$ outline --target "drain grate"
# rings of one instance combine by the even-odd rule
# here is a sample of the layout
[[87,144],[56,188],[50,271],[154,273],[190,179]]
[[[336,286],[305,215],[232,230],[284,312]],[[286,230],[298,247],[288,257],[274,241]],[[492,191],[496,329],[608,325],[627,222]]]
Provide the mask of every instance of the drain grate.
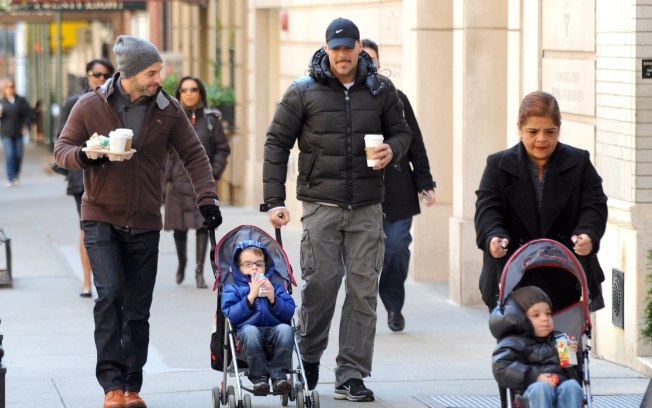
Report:
[[[496,395],[490,396],[430,396],[429,398],[438,404],[429,405],[427,401],[422,401],[432,408],[495,408],[500,407],[500,398]],[[611,408],[640,407],[644,396],[642,395],[607,395],[593,396],[592,408]]]

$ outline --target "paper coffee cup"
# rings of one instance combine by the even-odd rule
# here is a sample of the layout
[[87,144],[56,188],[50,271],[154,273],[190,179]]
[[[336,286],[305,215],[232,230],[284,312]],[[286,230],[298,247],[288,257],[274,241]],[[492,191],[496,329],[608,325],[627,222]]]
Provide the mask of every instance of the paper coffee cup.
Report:
[[109,133],[110,143],[110,151],[118,153],[119,152],[127,152],[131,150],[131,144],[133,136],[132,129],[120,128]]
[[86,141],[86,145],[88,149],[93,150],[101,150],[101,144],[99,139],[90,139]]
[[365,140],[365,147],[367,162],[368,167],[373,167],[377,164],[378,160],[373,160],[369,158],[373,156],[375,148],[379,146],[383,143],[384,139],[382,134],[366,134],[364,138]]

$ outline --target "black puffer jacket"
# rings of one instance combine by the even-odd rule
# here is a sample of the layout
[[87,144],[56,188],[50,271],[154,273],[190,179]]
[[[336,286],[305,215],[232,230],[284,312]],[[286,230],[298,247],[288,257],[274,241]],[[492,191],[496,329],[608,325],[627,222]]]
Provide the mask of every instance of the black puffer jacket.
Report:
[[268,128],[264,154],[263,177],[265,203],[271,208],[284,205],[286,199],[285,184],[290,151],[297,140],[300,152],[298,162],[297,197],[301,201],[330,203],[352,209],[382,202],[384,194],[383,172],[367,167],[364,144],[364,134],[383,134],[394,153],[393,162],[398,162],[408,149],[411,135],[403,114],[403,105],[392,82],[387,78],[378,74],[368,54],[362,52],[359,57],[355,83],[348,89],[330,72],[328,56],[323,49],[319,49],[313,56],[309,75],[298,79],[291,84],[278,105],[272,122]]
[[494,377],[498,383],[499,387],[512,389],[518,391],[524,391],[529,385],[537,380],[538,375],[545,373],[557,374],[561,383],[569,379],[580,379],[577,367],[567,368],[561,368],[554,337],[562,332],[554,331],[546,338],[536,338],[531,323],[523,311],[511,298],[507,298],[504,307],[496,306],[490,316],[489,325],[492,335],[499,340],[492,359],[492,366]]

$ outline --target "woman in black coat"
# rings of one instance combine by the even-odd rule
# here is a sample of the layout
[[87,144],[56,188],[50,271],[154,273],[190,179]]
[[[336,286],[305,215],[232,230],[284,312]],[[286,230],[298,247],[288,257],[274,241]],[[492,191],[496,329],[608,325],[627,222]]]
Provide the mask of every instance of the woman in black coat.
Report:
[[[165,207],[164,230],[174,230],[173,234],[179,263],[176,275],[176,284],[181,284],[185,275],[185,268],[187,261],[187,233],[189,229],[196,229],[196,265],[195,274],[197,288],[207,288],[203,275],[203,271],[208,243],[208,231],[203,224],[204,218],[197,207],[195,193],[187,173],[176,151],[172,150],[168,159],[165,176]],[[228,157],[231,151],[219,115],[206,110],[207,104],[206,91],[202,81],[197,78],[186,76],[180,80],[175,95],[183,107],[209,157],[215,180],[219,180],[226,166]]]
[[[509,257],[522,245],[533,239],[546,238],[558,241],[575,253],[586,272],[590,294],[590,308],[593,312],[605,306],[600,289],[605,276],[597,260],[600,240],[605,231],[607,219],[607,198],[602,189],[602,180],[591,163],[588,152],[559,142],[561,116],[557,102],[553,96],[544,92],[537,91],[529,94],[522,100],[519,110],[518,125],[521,141],[511,148],[489,156],[478,190],[475,215],[476,243],[483,252],[483,263],[479,284],[483,300],[490,310],[496,305],[502,271]],[[554,282],[545,282],[545,273],[531,275],[536,281],[523,280],[522,285],[554,286]],[[545,290],[551,296],[555,310],[565,296],[561,294],[555,295],[554,290]]]

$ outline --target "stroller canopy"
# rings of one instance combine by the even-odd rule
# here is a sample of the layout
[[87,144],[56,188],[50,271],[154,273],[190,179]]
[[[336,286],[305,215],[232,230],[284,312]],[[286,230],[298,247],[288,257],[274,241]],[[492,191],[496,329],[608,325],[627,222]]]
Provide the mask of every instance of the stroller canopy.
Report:
[[499,297],[499,303],[502,307],[510,293],[517,288],[531,285],[538,286],[547,293],[553,304],[553,314],[555,318],[555,327],[576,337],[591,327],[588,305],[589,294],[585,274],[581,265],[576,257],[567,247],[556,241],[548,239],[538,239],[529,242],[518,249],[510,258],[504,268],[501,279]]
[[267,252],[274,262],[275,268],[275,273],[279,275],[285,280],[295,286],[297,285],[293,274],[292,268],[286,253],[277,241],[262,229],[252,225],[241,225],[226,233],[217,244],[214,253],[214,272],[217,286],[221,286],[225,283],[231,272],[231,262],[233,254],[233,249],[238,242],[250,240],[261,242],[266,248]]

